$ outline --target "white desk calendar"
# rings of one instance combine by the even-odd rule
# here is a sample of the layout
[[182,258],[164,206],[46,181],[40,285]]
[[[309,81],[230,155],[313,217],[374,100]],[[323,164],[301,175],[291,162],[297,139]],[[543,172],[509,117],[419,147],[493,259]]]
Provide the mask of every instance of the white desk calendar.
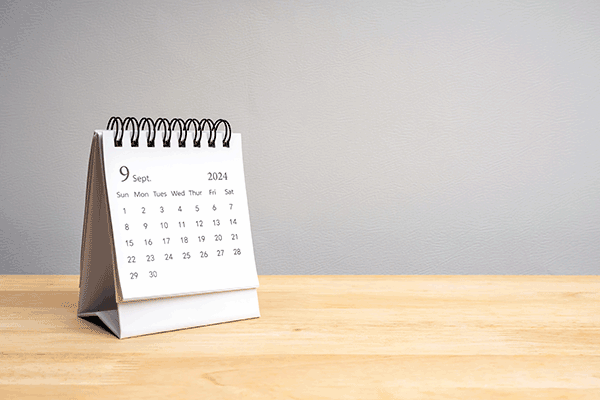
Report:
[[231,133],[231,127],[226,120],[190,119],[141,119],[112,117],[106,129],[95,131],[89,161],[81,259],[80,289],[78,317],[97,316],[120,338],[258,317],[260,316],[257,294],[258,280],[253,249],[244,175],[240,134]]

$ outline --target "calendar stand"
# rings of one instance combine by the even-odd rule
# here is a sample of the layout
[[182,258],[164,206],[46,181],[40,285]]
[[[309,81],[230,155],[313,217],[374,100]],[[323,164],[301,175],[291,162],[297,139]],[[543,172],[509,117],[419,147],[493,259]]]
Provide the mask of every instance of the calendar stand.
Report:
[[[244,259],[238,255],[242,251],[237,247],[231,255],[225,251],[227,246],[239,246],[237,241],[221,245],[225,240],[217,244],[225,250],[214,250],[206,247],[208,240],[202,243],[188,243],[188,237],[203,231],[202,240],[216,231],[215,238],[229,232],[219,227],[211,231],[186,227],[176,231],[183,241],[174,252],[172,243],[143,247],[142,237],[152,237],[158,243],[158,228],[134,231],[135,220],[128,220],[132,227],[126,231],[118,229],[125,217],[113,215],[125,205],[133,211],[140,203],[157,210],[152,200],[126,199],[120,202],[114,197],[116,186],[125,194],[129,187],[119,179],[113,179],[109,174],[116,175],[115,166],[123,164],[139,169],[146,168],[157,186],[165,182],[156,170],[127,156],[132,149],[113,149],[112,131],[97,131],[94,136],[89,160],[81,260],[80,289],[78,317],[97,316],[117,337],[122,338],[252,318],[260,317],[257,294],[258,283],[254,261],[243,179],[237,183],[235,203],[241,206],[242,212],[236,214],[241,226],[246,219],[248,226],[231,234],[232,240],[245,235]],[[191,207],[190,199],[168,198],[160,200],[161,208]],[[152,252],[152,263],[148,254],[148,262],[126,265],[125,259]],[[154,256],[180,253],[183,248],[184,259],[154,262]],[[117,245],[116,240],[123,241],[123,237],[144,250],[135,254],[131,248]],[[177,281],[177,275],[197,277],[197,284]],[[228,279],[226,271],[221,274],[210,269],[225,269],[241,277]],[[142,278],[137,274],[150,268],[150,278]],[[230,175],[234,174],[234,166],[223,163],[219,167],[230,168]],[[212,124],[209,140],[216,135],[216,126]],[[136,135],[135,130],[129,133],[121,123],[121,133]],[[153,219],[147,219],[144,225],[154,225]],[[198,188],[199,182],[195,181],[188,186]],[[210,166],[197,164],[193,168],[202,168]],[[234,187],[234,183],[226,182],[227,187]],[[194,140],[199,140],[197,128]],[[121,157],[116,165],[114,157]],[[229,150],[224,147],[214,152]],[[183,129],[180,133],[180,143],[183,136]],[[213,211],[207,208],[206,215]],[[210,202],[218,202],[211,197]],[[206,254],[206,259],[198,258]],[[158,148],[156,154],[162,154]]]

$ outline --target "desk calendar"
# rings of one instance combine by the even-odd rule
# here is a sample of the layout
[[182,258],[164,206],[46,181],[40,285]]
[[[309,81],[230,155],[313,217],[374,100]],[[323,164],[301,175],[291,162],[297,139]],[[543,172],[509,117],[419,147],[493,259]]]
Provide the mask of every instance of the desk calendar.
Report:
[[227,120],[159,120],[112,117],[106,130],[94,132],[89,163],[81,262],[79,317],[96,315],[120,338],[236,320],[259,317],[257,293],[258,281],[255,263],[245,185],[240,134],[233,133]]

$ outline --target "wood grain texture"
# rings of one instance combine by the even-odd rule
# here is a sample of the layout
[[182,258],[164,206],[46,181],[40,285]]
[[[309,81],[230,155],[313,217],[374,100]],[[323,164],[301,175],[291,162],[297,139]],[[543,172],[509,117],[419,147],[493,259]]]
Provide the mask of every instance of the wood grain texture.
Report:
[[0,399],[24,399],[46,397],[66,399],[95,398],[118,398],[395,399],[600,399],[600,276],[261,276],[259,294],[262,318],[121,340],[99,326],[76,317],[78,276],[0,276]]

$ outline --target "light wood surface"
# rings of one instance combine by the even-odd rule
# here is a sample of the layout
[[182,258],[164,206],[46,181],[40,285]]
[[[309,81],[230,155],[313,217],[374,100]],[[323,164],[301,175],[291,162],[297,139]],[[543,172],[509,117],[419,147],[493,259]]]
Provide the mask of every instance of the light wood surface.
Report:
[[600,276],[260,276],[259,298],[262,318],[120,340],[100,326],[77,318],[78,276],[0,276],[0,399],[56,398],[63,399],[95,398],[318,399],[600,399]]

